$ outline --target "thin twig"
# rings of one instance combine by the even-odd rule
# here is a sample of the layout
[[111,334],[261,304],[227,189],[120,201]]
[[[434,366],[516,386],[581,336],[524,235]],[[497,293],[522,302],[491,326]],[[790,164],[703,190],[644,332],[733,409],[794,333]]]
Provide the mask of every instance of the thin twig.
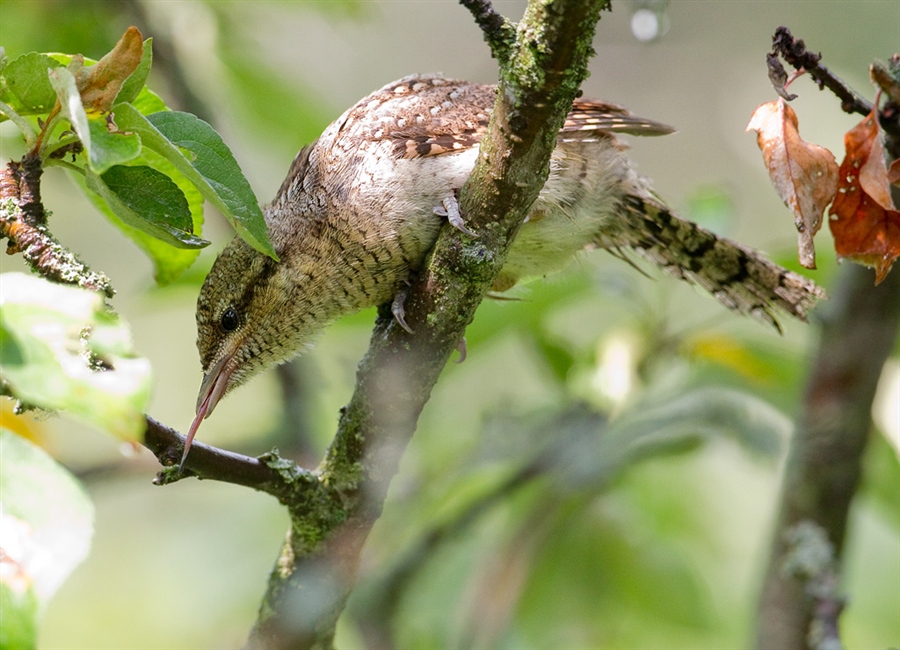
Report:
[[821,88],[829,88],[841,101],[842,110],[848,113],[857,113],[864,116],[870,114],[873,105],[865,99],[823,65],[820,64],[821,54],[816,54],[808,51],[803,40],[794,38],[787,27],[782,26],[777,28],[773,38],[773,52],[780,55],[791,65],[797,69],[805,69]]
[[515,28],[513,24],[495,10],[489,0],[459,0],[461,5],[465,7],[472,13],[476,23],[482,30],[485,40],[490,46],[493,56],[500,62],[506,62],[514,42],[515,36]]
[[166,485],[188,476],[246,486],[272,495],[284,502],[298,497],[298,490],[319,489],[319,480],[313,472],[300,468],[292,462],[279,457],[277,451],[267,453],[258,458],[249,457],[213,447],[199,442],[194,444],[185,465],[186,470],[182,475],[178,471],[177,464],[181,457],[184,445],[184,437],[175,430],[147,416],[144,444],[166,468],[160,472],[154,482],[158,485]]

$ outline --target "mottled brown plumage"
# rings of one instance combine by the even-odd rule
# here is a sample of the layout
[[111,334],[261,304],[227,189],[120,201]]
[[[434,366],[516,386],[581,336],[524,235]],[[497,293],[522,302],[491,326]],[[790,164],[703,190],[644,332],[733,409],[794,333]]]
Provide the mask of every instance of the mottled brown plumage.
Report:
[[[198,346],[204,373],[196,418],[188,437],[224,394],[264,368],[297,355],[316,332],[341,315],[392,300],[421,265],[446,218],[465,231],[454,197],[472,171],[494,101],[495,87],[433,77],[413,76],[394,82],[364,98],[329,126],[317,141],[300,151],[274,201],[265,210],[271,240],[282,262],[276,263],[236,238],[216,261],[201,291],[197,306]],[[672,131],[668,126],[633,116],[619,106],[577,99],[560,133],[549,177],[511,249],[508,260],[492,289],[504,292],[521,280],[559,270],[585,247],[634,250],[676,276],[697,282],[730,308],[775,324],[776,309],[802,319],[820,291],[811,281],[778,267],[755,252],[672,215],[631,167],[615,134],[661,135]]]

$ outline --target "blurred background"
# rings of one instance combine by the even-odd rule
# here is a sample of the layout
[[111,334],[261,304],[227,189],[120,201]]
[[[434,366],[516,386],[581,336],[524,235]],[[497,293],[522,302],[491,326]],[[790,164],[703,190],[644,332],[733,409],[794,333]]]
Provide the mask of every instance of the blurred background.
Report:
[[[815,349],[816,327],[784,321],[784,335],[725,311],[712,299],[645,266],[649,278],[603,252],[583,254],[566,272],[515,290],[518,301],[486,301],[468,332],[468,360],[448,366],[425,411],[364,557],[359,586],[339,627],[338,646],[357,649],[387,638],[402,647],[736,648],[748,645],[792,418],[798,411],[808,355]],[[99,59],[132,23],[155,42],[150,85],[174,108],[195,112],[223,134],[263,203],[274,195],[296,152],[356,100],[388,82],[417,71],[492,83],[497,69],[469,13],[451,0],[384,1],[152,1],[0,0],[0,43],[10,58],[29,51],[80,52]],[[594,57],[583,95],[625,105],[636,114],[678,127],[672,137],[628,140],[636,166],[679,213],[797,269],[793,219],[772,189],[747,122],[757,105],[775,98],[764,63],[776,26],[786,25],[835,72],[871,100],[867,69],[873,58],[888,59],[900,45],[900,4],[893,0],[814,2],[679,1],[668,3],[617,1],[598,26]],[[112,438],[59,417],[22,420],[29,433],[83,480],[97,508],[92,553],[54,597],[41,624],[41,648],[238,648],[246,638],[289,520],[274,499],[239,487],[187,480],[161,489],[150,484],[158,465],[148,452],[124,449]],[[131,325],[137,349],[152,361],[156,388],[149,414],[182,431],[189,425],[200,380],[193,314],[199,283],[232,234],[221,216],[208,209],[204,237],[214,242],[184,278],[165,288],[154,287],[150,261],[103,220],[60,168],[46,173],[43,194],[53,233],[93,267],[108,274],[119,292],[112,305]],[[356,363],[366,350],[374,312],[365,312],[331,326],[308,355],[247,385],[222,402],[198,434],[204,442],[255,455],[274,446],[314,468],[352,391]],[[900,361],[896,351],[882,378],[863,488],[854,505],[846,553],[844,634],[847,648],[900,646]],[[792,87],[802,136],[841,155],[843,133],[859,121],[841,112],[835,98],[801,78]],[[806,272],[828,290],[836,265],[827,228],[818,237],[819,271]],[[21,156],[22,143],[7,122],[0,129],[3,160]],[[662,32],[650,41],[642,27],[641,9],[657,12]],[[517,21],[525,2],[494,0],[499,12]],[[3,272],[22,268],[17,258],[2,257]],[[547,471],[518,481],[536,463]]]

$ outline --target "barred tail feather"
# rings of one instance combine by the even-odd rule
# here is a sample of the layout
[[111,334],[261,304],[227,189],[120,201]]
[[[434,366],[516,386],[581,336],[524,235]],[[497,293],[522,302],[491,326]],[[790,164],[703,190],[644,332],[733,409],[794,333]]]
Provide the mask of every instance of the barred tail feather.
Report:
[[776,317],[776,309],[806,322],[808,312],[825,293],[814,282],[805,277],[787,270],[763,257],[761,253],[710,232],[693,223],[678,218],[661,203],[652,198],[629,194],[623,200],[615,229],[603,233],[598,245],[605,248],[631,248],[676,277],[699,284],[730,309],[755,316],[781,330]]

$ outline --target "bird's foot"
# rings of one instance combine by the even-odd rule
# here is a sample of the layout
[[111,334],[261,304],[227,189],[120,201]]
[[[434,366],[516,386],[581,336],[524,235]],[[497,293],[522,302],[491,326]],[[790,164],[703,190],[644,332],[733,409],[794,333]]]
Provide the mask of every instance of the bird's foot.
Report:
[[433,208],[433,213],[438,216],[446,217],[451,225],[470,237],[476,238],[479,236],[468,228],[461,214],[458,201],[455,196],[452,195],[442,200],[442,205]]
[[406,322],[405,319],[405,309],[404,305],[409,293],[409,286],[404,286],[403,288],[399,289],[394,298],[391,305],[391,311],[396,321],[404,330],[410,334],[414,334],[414,332]]
[[461,364],[466,360],[467,354],[467,344],[466,339],[463,335],[457,342],[456,350],[459,352],[459,356],[455,362],[457,364]]

